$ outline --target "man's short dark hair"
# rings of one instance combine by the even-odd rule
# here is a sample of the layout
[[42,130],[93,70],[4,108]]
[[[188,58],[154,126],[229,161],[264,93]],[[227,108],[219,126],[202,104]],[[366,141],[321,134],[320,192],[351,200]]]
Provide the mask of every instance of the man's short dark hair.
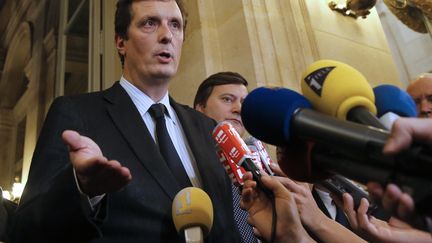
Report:
[[243,85],[247,87],[248,83],[246,79],[238,73],[234,72],[220,72],[210,76],[201,83],[198,89],[194,100],[193,107],[195,108],[199,105],[205,107],[206,103],[212,92],[214,87],[215,86],[231,84],[238,84]]
[[[124,39],[124,40],[128,40],[127,31],[132,19],[132,14],[131,7],[133,0],[118,0],[116,5],[115,20],[115,34]],[[183,20],[183,33],[185,33],[187,21],[187,14],[182,0],[172,0],[176,2],[181,12]],[[119,53],[120,59],[123,68],[124,62],[124,57]],[[169,0],[155,0],[158,1],[171,1]]]

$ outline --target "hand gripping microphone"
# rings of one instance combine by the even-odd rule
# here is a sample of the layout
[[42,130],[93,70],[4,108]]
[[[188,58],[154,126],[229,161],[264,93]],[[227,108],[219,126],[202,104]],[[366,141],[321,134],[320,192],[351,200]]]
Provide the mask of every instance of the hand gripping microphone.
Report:
[[194,187],[187,187],[178,192],[173,201],[172,208],[172,215],[175,227],[179,233],[184,233],[186,243],[202,243],[204,238],[208,235],[212,227],[213,221],[213,205],[208,195],[201,189]]
[[234,161],[234,163],[248,171],[252,173],[254,179],[258,185],[268,196],[272,195],[271,191],[270,191],[262,185],[261,178],[262,174],[258,167],[254,163],[251,158],[249,149],[239,135],[232,125],[228,122],[221,122],[214,128],[213,133],[213,137],[216,143],[226,156]]
[[387,129],[391,129],[394,122],[396,120],[400,117],[417,117],[416,105],[414,101],[410,95],[405,91],[396,86],[386,84],[378,86],[373,89],[375,96],[375,103],[377,110],[377,115],[382,123]]
[[[387,156],[382,154],[382,150],[389,136],[389,132],[384,130],[346,121],[342,121],[332,117],[324,115],[304,107],[309,107],[308,100],[293,90],[279,89],[258,88],[252,91],[243,102],[241,114],[243,123],[248,132],[258,139],[277,146],[284,146],[288,143],[296,140],[311,141],[320,146],[314,146],[307,162],[312,164],[303,167],[318,167],[331,172],[335,172],[363,183],[370,181],[382,182],[393,181],[398,184],[406,186],[416,191],[417,198],[423,199],[432,195],[430,172],[432,168],[432,156],[426,149],[420,146],[414,146],[395,156]],[[289,162],[289,158],[285,160]]]
[[275,202],[273,193],[267,188],[262,184],[261,178],[261,172],[251,159],[250,154],[251,153],[246,145],[232,125],[228,122],[221,122],[214,128],[213,133],[213,137],[216,143],[226,156],[228,159],[232,159],[233,162],[239,166],[252,173],[253,179],[257,184],[260,190],[270,199],[272,206],[272,229],[271,238],[270,242],[274,242],[277,224],[277,215],[275,206]]
[[422,146],[413,146],[400,154],[393,156],[382,155],[382,150],[389,136],[388,131],[347,121],[343,121],[303,107],[309,106],[306,98],[294,91],[286,89],[257,88],[250,93],[243,102],[241,114],[246,130],[255,137],[265,142],[278,146],[284,145],[294,138],[299,138],[305,141],[312,141],[354,160],[379,168],[385,168],[420,177],[430,178],[430,172],[432,168],[432,156]]
[[382,129],[386,129],[375,116],[376,112],[374,93],[366,78],[358,71],[349,65],[339,62],[331,60],[321,60],[311,64],[303,74],[301,84],[301,89],[303,94],[312,104],[315,109],[326,114],[345,120],[356,122],[361,124],[373,126]]
[[255,152],[258,154],[259,161],[258,161],[261,165],[262,169],[268,174],[270,175],[274,175],[274,173],[271,168],[270,165],[274,163],[273,162],[263,143],[259,140],[251,136],[247,137],[244,141],[248,146],[252,153]]

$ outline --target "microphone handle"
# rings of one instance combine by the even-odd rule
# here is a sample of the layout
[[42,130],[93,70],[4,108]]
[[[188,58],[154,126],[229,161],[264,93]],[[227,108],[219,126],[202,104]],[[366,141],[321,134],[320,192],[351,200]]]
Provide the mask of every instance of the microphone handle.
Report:
[[342,197],[343,193],[348,193],[352,196],[354,205],[354,210],[355,208],[356,212],[360,204],[362,198],[366,198],[370,203],[367,214],[374,216],[379,219],[386,221],[390,218],[390,215],[381,207],[373,202],[370,201],[368,194],[350,181],[344,177],[339,175],[334,175],[334,176],[325,180],[318,182],[318,184],[322,186],[328,190],[342,201]]
[[347,114],[347,120],[357,123],[365,125],[372,126],[379,129],[388,130],[376,116],[372,114],[369,110],[364,107],[360,106],[359,106],[352,108]]
[[185,242],[188,243],[203,243],[204,241],[204,235],[202,229],[198,226],[194,226],[196,227],[189,227],[184,230]]
[[427,146],[421,146],[414,144],[408,149],[394,156],[383,155],[382,150],[389,136],[389,131],[342,120],[322,114],[310,109],[298,108],[291,120],[291,125],[296,137],[308,141],[312,141],[318,144],[325,145],[326,147],[355,161],[361,161],[362,167],[366,164],[373,168],[380,168],[384,171],[396,171],[402,174],[412,176],[418,176],[424,178],[430,178],[430,171],[432,171],[432,155]]
[[264,186],[261,180],[262,174],[260,170],[256,166],[253,162],[253,161],[248,158],[245,158],[242,163],[238,165],[242,167],[247,171],[249,171],[251,172],[253,176],[253,180],[256,181],[258,187],[271,199],[273,198],[273,194],[271,190],[270,190]]
[[315,146],[311,153],[311,159],[312,167],[329,172],[340,174],[355,181],[365,184],[371,181],[377,182],[385,185],[390,182],[400,186],[403,191],[411,195],[414,200],[416,209],[420,214],[432,216],[432,209],[430,206],[432,203],[432,179],[423,177],[413,176],[407,175],[395,170],[391,170],[388,168],[381,168],[365,163],[360,160],[355,160],[351,158],[348,158],[341,154],[330,152],[327,148]]

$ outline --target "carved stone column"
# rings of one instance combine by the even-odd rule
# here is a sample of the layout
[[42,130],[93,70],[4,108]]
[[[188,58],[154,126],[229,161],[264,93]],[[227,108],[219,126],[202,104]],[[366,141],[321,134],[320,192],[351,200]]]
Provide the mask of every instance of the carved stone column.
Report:
[[14,133],[14,127],[12,111],[8,109],[0,109],[0,144],[2,144],[0,151],[0,183],[4,188],[6,190],[10,190],[12,186],[13,178],[13,174],[14,156],[13,152],[16,150],[13,147],[15,139],[13,135]]

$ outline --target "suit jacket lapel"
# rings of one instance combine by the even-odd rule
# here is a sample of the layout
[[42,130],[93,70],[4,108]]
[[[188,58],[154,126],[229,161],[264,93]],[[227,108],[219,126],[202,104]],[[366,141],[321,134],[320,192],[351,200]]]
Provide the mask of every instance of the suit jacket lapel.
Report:
[[[107,102],[107,110],[113,121],[122,134],[124,138],[130,146],[140,162],[154,178],[168,195],[172,199],[174,198],[177,192],[181,189],[165,162],[161,156],[157,147],[146,126],[134,104],[126,92],[118,82],[112,87],[104,92],[104,97]],[[140,175],[132,175],[136,177]]]
[[331,219],[330,213],[328,212],[327,208],[319,195],[315,188],[316,187],[313,187],[312,192],[313,197],[315,200],[318,206],[325,215]]
[[217,183],[214,182],[214,178],[221,177],[215,172],[221,169],[219,164],[209,162],[215,158],[215,157],[212,157],[212,151],[216,157],[216,153],[215,150],[206,150],[207,146],[202,146],[207,143],[205,139],[206,136],[211,136],[211,134],[203,134],[208,131],[203,130],[202,125],[195,117],[190,115],[187,110],[180,105],[176,103],[173,99],[170,99],[170,103],[176,112],[186,136],[189,145],[196,161],[200,176],[201,181],[205,190],[214,195],[217,190]]

